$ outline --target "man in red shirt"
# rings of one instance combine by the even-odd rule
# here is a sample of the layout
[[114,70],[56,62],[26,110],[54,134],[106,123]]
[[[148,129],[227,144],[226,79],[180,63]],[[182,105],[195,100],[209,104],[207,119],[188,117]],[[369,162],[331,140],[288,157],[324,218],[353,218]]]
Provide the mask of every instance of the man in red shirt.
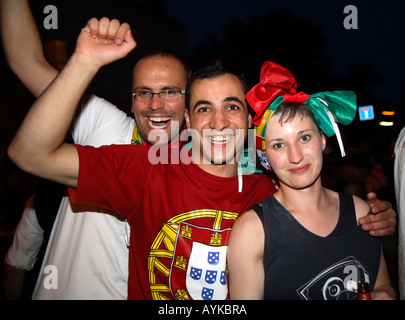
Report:
[[226,249],[230,229],[238,214],[246,211],[252,204],[261,202],[266,196],[274,191],[274,186],[265,175],[238,175],[238,158],[243,149],[243,142],[252,123],[244,95],[247,89],[238,76],[223,69],[221,65],[211,66],[195,76],[188,90],[188,109],[186,113],[186,123],[191,132],[193,146],[191,152],[170,153],[169,161],[172,165],[156,164],[156,153],[150,152],[151,146],[108,146],[100,148],[77,146],[63,143],[63,139],[73,118],[76,106],[85,90],[100,67],[123,57],[136,46],[129,28],[125,31],[123,42],[107,42],[91,37],[89,23],[82,31],[78,39],[76,50],[65,68],[33,106],[9,148],[10,158],[26,171],[71,186],[71,194],[73,201],[93,204],[127,217],[131,225],[129,299],[223,299],[227,298]]
[[[230,229],[238,214],[247,210],[249,206],[264,199],[265,195],[274,191],[274,186],[265,175],[246,175],[241,178],[237,177],[237,166],[236,155],[243,151],[243,143],[247,135],[251,120],[245,98],[246,88],[238,77],[221,69],[207,78],[195,79],[190,89],[190,109],[186,113],[187,127],[196,129],[192,132],[194,146],[188,158],[193,160],[189,164],[170,158],[171,165],[159,164],[153,165],[148,146],[107,146],[99,149],[65,144],[59,138],[65,134],[73,115],[76,104],[99,67],[125,55],[134,48],[135,42],[129,30],[125,33],[125,42],[106,48],[106,43],[101,41],[92,42],[92,47],[83,45],[91,36],[88,25],[80,34],[76,50],[66,67],[33,107],[28,125],[21,128],[21,133],[35,130],[43,120],[47,127],[41,129],[33,144],[40,144],[31,155],[27,166],[15,159],[26,170],[76,188],[71,190],[72,200],[96,205],[116,212],[128,218],[131,227],[129,299],[223,299],[227,298],[226,247]],[[24,150],[18,141],[23,142],[17,135],[14,146],[18,148],[10,147],[10,155],[15,150]],[[209,150],[200,151],[208,145],[215,151],[215,162],[210,160],[211,155]],[[47,108],[55,103],[59,106],[55,112]],[[213,132],[206,136],[202,134],[204,129]]]

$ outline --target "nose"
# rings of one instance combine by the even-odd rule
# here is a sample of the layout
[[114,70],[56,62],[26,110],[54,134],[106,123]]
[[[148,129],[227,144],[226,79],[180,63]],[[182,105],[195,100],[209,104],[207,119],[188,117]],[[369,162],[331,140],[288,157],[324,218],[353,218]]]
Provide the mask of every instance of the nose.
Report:
[[303,158],[303,155],[301,149],[298,145],[294,144],[291,144],[289,147],[289,160],[292,164],[293,163],[297,164],[301,162]]
[[212,117],[210,121],[210,128],[213,129],[220,131],[228,127],[229,126],[229,122],[225,113],[223,110],[216,110]]
[[159,98],[158,94],[153,94],[150,101],[148,105],[149,109],[153,110],[157,110],[163,108],[164,104],[160,97]]

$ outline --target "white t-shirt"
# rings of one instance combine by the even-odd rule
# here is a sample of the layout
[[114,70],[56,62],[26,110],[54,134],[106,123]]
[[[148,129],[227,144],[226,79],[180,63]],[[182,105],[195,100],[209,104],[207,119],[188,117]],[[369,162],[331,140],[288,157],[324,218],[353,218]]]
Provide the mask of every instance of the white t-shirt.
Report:
[[24,210],[14,234],[13,241],[4,259],[5,263],[17,269],[23,269],[28,271],[32,269],[37,259],[37,256],[43,241],[43,231],[38,222],[33,205],[34,196],[31,196],[27,202],[26,202]]
[[396,142],[394,151],[395,153],[394,176],[395,189],[397,206],[398,216],[398,229],[399,233],[398,234],[399,237],[398,242],[398,266],[400,297],[403,301],[405,298],[405,128],[403,128],[400,133]]
[[[129,225],[123,219],[119,219],[112,214],[99,213],[95,208],[72,207],[69,198],[64,196],[57,214],[34,293],[33,299],[127,299],[128,261]],[[91,94],[82,104],[82,110],[75,121],[71,136],[76,144],[97,146],[113,144],[130,144],[135,120],[108,102]]]

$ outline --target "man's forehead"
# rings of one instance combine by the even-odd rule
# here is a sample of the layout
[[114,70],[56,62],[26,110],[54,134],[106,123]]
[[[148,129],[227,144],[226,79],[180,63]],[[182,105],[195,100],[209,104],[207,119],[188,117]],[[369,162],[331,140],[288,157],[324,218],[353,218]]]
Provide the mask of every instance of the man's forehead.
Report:
[[185,73],[184,66],[180,60],[172,56],[149,56],[151,57],[146,57],[139,61],[135,67],[135,73],[139,70],[144,70],[145,68],[149,70],[157,70],[166,71],[168,70],[173,71],[177,71],[181,73]]
[[[142,63],[138,64],[134,71],[133,82],[133,88],[154,89],[158,89],[162,90],[167,89],[176,88],[184,90],[186,85],[186,80],[184,74],[184,68],[180,65],[176,59],[165,57],[159,58],[154,63],[154,58],[150,58]],[[162,59],[170,59],[174,62],[167,61],[163,62]]]
[[225,97],[233,96],[244,97],[245,95],[242,83],[237,77],[231,74],[226,74],[217,77],[211,78],[207,78],[195,80],[190,89],[190,95],[192,99],[194,95],[195,96],[199,96],[203,95],[210,96],[218,96],[222,95],[225,99]]

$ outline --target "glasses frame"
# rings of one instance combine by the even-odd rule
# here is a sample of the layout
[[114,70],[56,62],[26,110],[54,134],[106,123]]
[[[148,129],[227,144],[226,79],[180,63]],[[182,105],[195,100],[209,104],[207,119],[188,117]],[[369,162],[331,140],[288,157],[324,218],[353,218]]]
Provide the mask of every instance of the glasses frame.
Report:
[[[167,98],[162,97],[162,94],[168,91],[172,91],[176,93],[176,99],[178,96],[178,94],[183,95],[184,95],[186,91],[185,90],[173,89],[168,89],[158,92],[154,92],[146,90],[137,90],[132,92],[132,96],[133,100],[137,100],[136,99],[137,92],[146,92],[150,93],[149,99],[145,99],[141,98],[137,101],[143,101],[145,102],[150,101],[152,100],[154,95],[156,95],[162,100],[170,101],[171,100],[167,100]],[[176,101],[177,100],[172,100],[172,101]]]

